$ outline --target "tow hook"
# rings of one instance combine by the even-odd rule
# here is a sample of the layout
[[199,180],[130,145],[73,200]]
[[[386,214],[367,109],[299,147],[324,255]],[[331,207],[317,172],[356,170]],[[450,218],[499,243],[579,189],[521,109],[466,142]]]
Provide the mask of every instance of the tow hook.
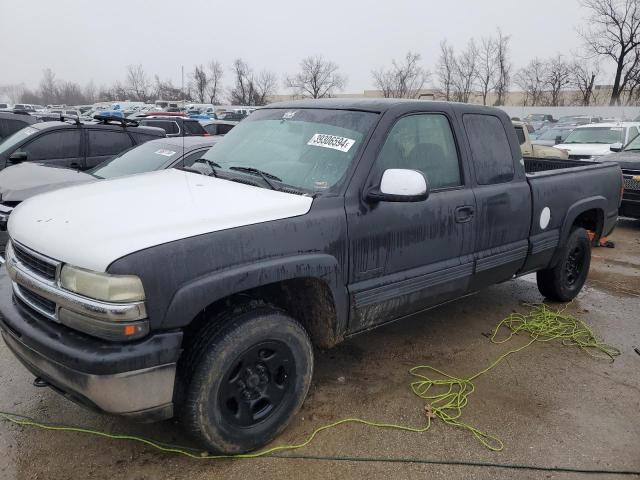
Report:
[[40,377],[36,377],[33,381],[33,386],[40,388],[47,387],[49,387],[49,383]]

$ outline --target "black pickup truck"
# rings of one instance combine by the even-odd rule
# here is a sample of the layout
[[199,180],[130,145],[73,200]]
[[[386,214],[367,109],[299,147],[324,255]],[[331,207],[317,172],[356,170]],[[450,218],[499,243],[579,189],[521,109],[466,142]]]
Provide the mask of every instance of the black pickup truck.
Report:
[[174,169],[67,188],[32,197],[18,206],[10,217],[5,277],[0,280],[1,331],[7,345],[33,374],[71,399],[106,412],[149,420],[176,416],[210,450],[233,453],[259,448],[281,432],[304,401],[313,373],[313,346],[326,348],[354,335],[529,272],[536,272],[540,292],[551,300],[566,301],[579,294],[588,273],[591,254],[588,229],[598,238],[615,228],[621,193],[622,172],[616,164],[522,158],[518,139],[508,116],[498,109],[461,104],[392,100],[321,100],[275,104],[252,113],[203,157],[207,170]]

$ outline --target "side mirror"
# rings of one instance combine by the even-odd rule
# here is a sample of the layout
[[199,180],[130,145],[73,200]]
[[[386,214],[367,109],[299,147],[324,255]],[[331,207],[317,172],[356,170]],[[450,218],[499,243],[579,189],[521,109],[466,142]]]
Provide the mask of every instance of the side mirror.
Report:
[[427,180],[423,173],[415,170],[405,169],[386,169],[383,174],[380,185],[369,190],[367,194],[367,199],[374,201],[401,202],[417,202],[426,200],[429,195],[429,185]]
[[16,151],[9,156],[9,162],[15,164],[19,163],[28,159],[28,155],[26,152],[22,151]]
[[561,144],[562,142],[562,137],[560,136],[556,136],[555,138],[555,142],[556,146],[557,144]]
[[623,147],[623,144],[619,142],[615,143],[610,145],[610,151],[614,152],[618,152],[622,151]]

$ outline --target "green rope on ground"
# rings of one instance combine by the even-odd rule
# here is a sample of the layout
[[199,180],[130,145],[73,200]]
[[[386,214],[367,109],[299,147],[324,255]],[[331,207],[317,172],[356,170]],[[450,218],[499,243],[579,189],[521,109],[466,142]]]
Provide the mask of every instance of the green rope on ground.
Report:
[[[496,367],[508,356],[521,351],[536,342],[547,342],[560,339],[565,346],[576,347],[597,358],[607,358],[612,361],[621,351],[598,340],[590,327],[582,321],[565,312],[568,305],[556,311],[543,304],[535,305],[526,304],[532,308],[528,314],[513,313],[501,321],[494,330],[490,340],[494,343],[501,344],[522,333],[529,334],[530,340],[526,344],[502,354],[488,366],[470,377],[458,378],[429,365],[417,365],[408,371],[416,380],[409,385],[414,394],[427,402],[424,408],[425,424],[417,427],[355,418],[346,418],[321,426],[313,431],[304,441],[294,444],[277,446],[253,453],[230,455],[213,455],[185,447],[170,445],[138,436],[114,434],[81,427],[40,423],[24,416],[0,411],[0,418],[17,425],[49,430],[82,433],[110,439],[136,441],[163,452],[182,455],[195,459],[207,459],[256,458],[271,455],[278,452],[300,449],[310,444],[319,433],[345,424],[360,424],[376,428],[389,429],[418,433],[429,431],[433,419],[438,418],[448,425],[467,430],[484,446],[493,451],[501,451],[505,447],[500,439],[461,420],[463,410],[468,404],[468,397],[475,391],[474,380]],[[504,328],[510,332],[500,340],[496,338]]]

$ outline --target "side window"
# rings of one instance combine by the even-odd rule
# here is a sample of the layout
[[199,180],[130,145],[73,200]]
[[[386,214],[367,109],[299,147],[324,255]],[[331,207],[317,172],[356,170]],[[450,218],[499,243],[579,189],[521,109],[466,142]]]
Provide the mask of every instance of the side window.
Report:
[[108,156],[117,154],[131,147],[132,143],[130,138],[126,132],[122,131],[100,130],[88,130],[89,151],[88,155],[92,157],[97,156]]
[[210,135],[217,135],[218,133],[218,124],[209,124],[204,126],[205,131]]
[[417,114],[407,116],[398,120],[390,132],[383,146],[376,162],[376,174],[381,175],[385,169],[400,168],[418,170],[424,173],[429,182],[431,189],[445,188],[462,185],[458,155],[454,138],[447,118],[440,114]]
[[185,121],[183,124],[185,129],[186,135],[202,135],[206,133],[206,132],[199,122],[195,121]]
[[223,124],[218,124],[218,134],[223,135],[224,135],[230,131],[234,126],[235,125]]
[[156,127],[164,129],[167,135],[180,133],[177,123],[174,121],[166,121],[150,120],[143,123],[146,126]]
[[515,128],[519,141],[520,145],[524,144],[526,140],[524,133],[523,127],[517,126]]
[[29,160],[44,160],[51,159],[72,158],[80,156],[81,130],[73,129],[75,130],[62,130],[46,133],[23,146],[21,150],[27,153]]
[[155,135],[149,135],[141,133],[136,133],[130,132],[131,133],[129,134],[133,136],[134,140],[137,145],[142,144],[148,141],[157,139],[162,138],[162,137]]
[[476,176],[478,184],[485,185],[510,182],[514,175],[514,162],[508,138],[502,123],[498,117],[482,114],[464,114],[463,121],[468,137],[475,166]]
[[187,167],[189,167],[193,165],[195,161],[201,158],[208,150],[209,149],[203,149],[196,151],[186,155],[183,160],[179,162],[179,165],[183,165]]

